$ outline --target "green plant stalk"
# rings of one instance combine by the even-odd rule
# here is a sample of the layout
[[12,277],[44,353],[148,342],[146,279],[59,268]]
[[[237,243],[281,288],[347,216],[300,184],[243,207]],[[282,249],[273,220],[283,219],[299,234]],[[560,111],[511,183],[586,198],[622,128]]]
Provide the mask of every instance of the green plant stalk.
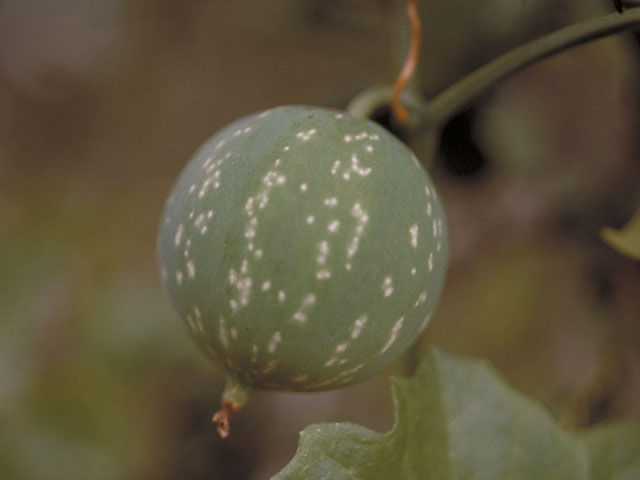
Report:
[[514,49],[481,67],[438,94],[424,105],[423,118],[420,123],[426,123],[426,127],[438,127],[442,125],[472,100],[502,79],[540,60],[573,47],[627,30],[640,28],[640,9],[632,9],[623,14],[613,13],[580,22],[539,38]]

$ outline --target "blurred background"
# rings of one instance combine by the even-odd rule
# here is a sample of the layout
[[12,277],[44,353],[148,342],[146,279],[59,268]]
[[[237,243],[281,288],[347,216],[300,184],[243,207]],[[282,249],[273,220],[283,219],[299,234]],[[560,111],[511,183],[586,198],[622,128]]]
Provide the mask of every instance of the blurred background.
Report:
[[[281,104],[311,104],[343,108],[356,94],[373,85],[393,82],[408,43],[403,0],[282,0],[277,2],[205,0],[0,0],[0,477],[10,480],[87,479],[263,479],[279,471],[294,454],[300,428],[317,421],[352,421],[383,432],[394,423],[387,374],[408,374],[424,349],[433,344],[456,353],[487,358],[513,385],[542,402],[569,430],[600,422],[640,416],[640,266],[602,243],[598,235],[602,225],[621,227],[640,203],[640,61],[638,36],[626,35],[574,49],[521,72],[495,88],[445,125],[437,159],[424,158],[444,199],[450,223],[451,263],[445,294],[424,338],[384,376],[340,391],[315,394],[258,393],[234,422],[229,440],[221,441],[209,419],[218,404],[223,378],[197,348],[162,294],[155,265],[155,235],[163,203],[178,173],[197,147],[221,126],[243,115]],[[424,49],[415,86],[428,98],[469,71],[526,40],[584,18],[614,10],[609,0],[423,0]],[[419,157],[429,156],[418,138],[407,138]]]

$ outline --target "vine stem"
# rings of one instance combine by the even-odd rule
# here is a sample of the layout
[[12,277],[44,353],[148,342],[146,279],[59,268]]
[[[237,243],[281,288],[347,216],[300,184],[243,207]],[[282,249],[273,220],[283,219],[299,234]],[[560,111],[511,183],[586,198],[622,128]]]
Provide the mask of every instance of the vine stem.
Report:
[[630,9],[623,14],[613,13],[580,22],[564,28],[518,47],[501,56],[468,75],[440,93],[424,105],[422,122],[430,126],[441,126],[472,100],[497,82],[537,61],[573,47],[607,36],[627,30],[640,27],[640,9]]
[[399,123],[406,124],[409,119],[409,114],[402,104],[401,99],[402,94],[407,84],[413,75],[419,58],[422,38],[422,26],[417,7],[419,0],[409,0],[407,7],[407,16],[409,20],[411,28],[411,42],[405,63],[393,87],[390,104],[392,112]]

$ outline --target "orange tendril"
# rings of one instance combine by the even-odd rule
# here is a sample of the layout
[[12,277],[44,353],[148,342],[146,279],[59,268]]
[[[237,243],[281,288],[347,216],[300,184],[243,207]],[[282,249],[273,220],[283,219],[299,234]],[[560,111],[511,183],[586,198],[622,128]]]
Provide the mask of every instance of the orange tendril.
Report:
[[409,118],[409,114],[405,107],[401,104],[401,96],[407,84],[413,76],[418,60],[421,46],[422,26],[417,8],[418,0],[409,0],[407,7],[407,15],[410,23],[411,31],[411,41],[409,51],[403,67],[394,85],[390,102],[392,112],[397,121],[403,124],[407,123]]

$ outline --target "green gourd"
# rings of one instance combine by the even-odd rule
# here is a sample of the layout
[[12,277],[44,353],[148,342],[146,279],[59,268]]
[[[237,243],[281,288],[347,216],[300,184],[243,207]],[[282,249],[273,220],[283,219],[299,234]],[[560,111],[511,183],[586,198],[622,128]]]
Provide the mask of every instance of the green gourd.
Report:
[[231,380],[223,399],[231,413],[245,401],[241,393],[249,389],[272,389],[294,391],[318,391],[346,386],[367,379],[381,371],[408,348],[428,323],[443,286],[447,262],[448,241],[444,211],[432,183],[412,152],[384,128],[373,122],[338,111],[308,106],[283,106],[242,118],[219,131],[200,148],[181,174],[167,202],[161,222],[158,239],[158,259],[163,283],[170,299],[197,342],[223,368]]

